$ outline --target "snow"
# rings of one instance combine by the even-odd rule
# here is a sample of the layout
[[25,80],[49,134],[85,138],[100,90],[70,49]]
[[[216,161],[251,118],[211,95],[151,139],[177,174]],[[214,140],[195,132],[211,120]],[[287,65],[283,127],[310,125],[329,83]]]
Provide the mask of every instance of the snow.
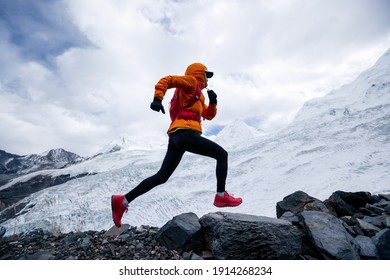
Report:
[[163,148],[164,143],[160,143],[159,141],[155,141],[152,139],[148,139],[146,142],[145,139],[136,139],[135,137],[128,134],[123,134],[121,136],[109,143],[98,152],[101,153],[108,153],[126,150],[152,150],[157,148],[155,147],[159,147]]
[[259,131],[254,128],[249,126],[243,121],[238,119],[226,125],[222,131],[216,136],[214,140],[222,146],[232,148],[240,145],[248,139],[251,139],[263,135]]
[[[319,199],[326,199],[335,191],[369,191],[374,193],[390,193],[390,49],[374,66],[363,73],[353,82],[329,93],[323,97],[307,102],[290,125],[272,134],[262,134],[238,120],[228,125],[215,137],[215,141],[225,147],[229,153],[229,172],[227,180],[227,191],[244,198],[243,204],[235,208],[222,209],[223,211],[244,213],[272,217],[276,215],[276,203],[295,191],[301,190]],[[165,153],[165,148],[160,145],[139,145],[143,142],[122,137],[104,148],[103,154],[78,164],[63,169],[42,171],[20,177],[2,188],[9,187],[16,182],[29,179],[38,173],[56,176],[63,174],[77,175],[83,173],[92,174],[36,193],[25,199],[28,203],[22,214],[3,223],[8,235],[40,228],[65,232],[108,229],[113,225],[111,216],[110,201],[111,194],[125,194],[142,180],[158,171]],[[186,212],[193,212],[199,216],[222,210],[212,205],[216,188],[215,163],[213,159],[187,153],[169,181],[131,202],[128,213],[124,215],[123,222],[133,225],[145,225],[162,226],[175,215]],[[116,151],[108,153],[117,145],[121,148]]]

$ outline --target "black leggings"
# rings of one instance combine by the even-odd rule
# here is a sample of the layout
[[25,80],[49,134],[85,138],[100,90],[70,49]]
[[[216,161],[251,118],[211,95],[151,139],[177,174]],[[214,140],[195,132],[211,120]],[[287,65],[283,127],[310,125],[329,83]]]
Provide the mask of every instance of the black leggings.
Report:
[[160,169],[156,174],[144,180],[136,187],[128,193],[125,196],[129,203],[139,196],[149,191],[158,185],[165,183],[170,177],[177,167],[185,151],[213,158],[217,160],[216,168],[217,186],[217,192],[224,192],[228,167],[228,154],[222,147],[210,140],[203,137],[195,131],[182,129],[172,134],[169,140],[167,152]]

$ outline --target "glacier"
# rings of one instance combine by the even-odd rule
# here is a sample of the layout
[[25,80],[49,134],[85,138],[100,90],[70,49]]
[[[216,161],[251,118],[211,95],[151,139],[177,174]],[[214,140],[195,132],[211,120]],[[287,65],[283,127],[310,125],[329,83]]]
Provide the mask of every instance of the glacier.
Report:
[[[243,198],[243,204],[235,208],[222,209],[225,211],[272,217],[276,217],[275,204],[294,191],[301,190],[321,200],[328,198],[335,191],[368,191],[374,193],[390,193],[390,49],[372,67],[359,75],[354,81],[321,97],[306,102],[290,125],[271,133],[260,133],[237,119],[226,127],[213,139],[229,151],[229,171],[227,181],[227,191]],[[109,229],[113,224],[111,216],[110,199],[112,194],[125,194],[142,180],[158,171],[165,153],[165,145],[142,145],[142,141],[136,140],[129,141],[122,137],[120,141],[115,141],[102,149],[103,153],[86,161],[61,169],[45,170],[19,177],[0,188],[7,188],[20,181],[26,181],[39,174],[54,176],[65,174],[75,175],[85,173],[91,174],[35,193],[19,202],[26,203],[25,208],[13,218],[0,224],[7,230],[6,235],[29,231],[39,228],[46,230],[62,232]],[[168,182],[155,188],[132,202],[123,218],[123,224],[162,226],[174,216],[186,212],[193,212],[199,216],[221,210],[212,205],[216,189],[215,160],[187,153]]]

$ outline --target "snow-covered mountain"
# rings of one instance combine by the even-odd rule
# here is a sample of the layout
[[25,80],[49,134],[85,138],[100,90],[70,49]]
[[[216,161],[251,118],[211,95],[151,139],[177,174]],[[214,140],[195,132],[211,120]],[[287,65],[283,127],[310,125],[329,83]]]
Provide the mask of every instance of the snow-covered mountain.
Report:
[[76,154],[67,151],[61,148],[57,149],[52,149],[43,153],[39,155],[32,155],[24,156],[24,159],[34,163],[34,164],[43,166],[46,165],[51,167],[49,168],[62,168],[68,164],[80,162],[82,158]]
[[260,131],[248,125],[243,121],[238,119],[228,124],[216,135],[214,140],[219,144],[224,147],[228,148],[232,148],[249,139],[255,138],[261,136],[262,134]]
[[[390,192],[390,49],[378,61],[374,66],[363,73],[353,82],[329,93],[323,97],[307,102],[290,125],[272,134],[252,135],[242,131],[242,123],[236,122],[216,136],[216,141],[225,146],[229,153],[229,171],[226,190],[243,197],[243,204],[227,211],[274,217],[276,203],[292,192],[300,190],[320,199],[328,198],[336,190],[351,191]],[[159,168],[165,153],[164,148],[149,150],[122,149],[114,153],[106,153],[67,168],[42,171],[20,177],[0,189],[11,188],[16,184],[30,179],[38,174],[55,177],[65,174],[73,176],[83,173],[92,174],[37,192],[20,202],[26,205],[19,215],[2,223],[9,234],[40,228],[51,230],[70,231],[107,229],[112,226],[110,200],[111,194],[124,194],[146,177],[154,174]],[[137,225],[145,224],[161,226],[176,215],[185,212],[195,212],[198,216],[220,210],[212,205],[216,187],[215,172],[215,160],[186,153],[180,165],[168,182],[156,188],[132,202],[122,222]],[[245,140],[236,145],[239,139]]]
[[308,101],[298,113],[295,118],[295,122],[301,122],[321,119],[321,122],[331,122],[338,118],[343,118],[348,119],[348,116],[355,116],[356,113],[363,113],[376,112],[376,110],[382,110],[382,107],[387,107],[390,102],[390,96],[389,92],[390,84],[390,49],[376,62],[375,65],[363,73],[352,83],[342,86],[340,89],[331,91],[326,96]]
[[161,143],[158,141],[153,141],[153,139],[148,139],[146,142],[145,139],[137,139],[127,134],[124,134],[112,141],[102,148],[98,153],[110,153],[119,151],[140,150],[151,150],[155,149],[159,147],[163,148],[165,143]]
[[40,170],[47,169],[54,169],[63,168],[71,164],[81,162],[83,158],[73,153],[67,151],[63,149],[53,149],[38,155],[37,154],[27,155],[22,156],[8,153],[4,151],[0,150],[0,186],[5,182],[12,178],[13,178],[22,174],[26,174]]

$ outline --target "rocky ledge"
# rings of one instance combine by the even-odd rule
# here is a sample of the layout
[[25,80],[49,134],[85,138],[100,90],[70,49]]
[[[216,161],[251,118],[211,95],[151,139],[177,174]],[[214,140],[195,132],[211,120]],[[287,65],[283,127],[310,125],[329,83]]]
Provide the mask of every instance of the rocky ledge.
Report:
[[[134,227],[125,224],[119,229],[114,227],[107,231],[94,231],[62,234],[56,234],[38,231],[0,239],[0,259],[62,259],[172,259],[265,259],[269,260],[292,259],[298,260],[307,259],[336,259],[354,260],[359,259],[390,259],[390,194],[373,195],[368,192],[335,192],[328,199],[321,201],[301,191],[298,191],[286,197],[276,205],[277,218],[222,212],[210,213],[199,218],[195,213],[184,213],[175,217],[160,228],[146,226]],[[0,229],[0,238],[4,233],[4,229]]]
[[207,256],[217,259],[265,259],[269,260],[288,259],[354,260],[359,259],[390,259],[390,195],[372,195],[367,192],[358,192],[350,193],[338,191],[334,193],[325,201],[321,201],[301,191],[298,191],[286,197],[276,205],[277,218],[223,212],[211,213],[199,218],[194,213],[186,213],[175,217],[160,229],[157,235],[158,242],[163,245],[180,253],[187,252],[193,252],[202,256],[207,252]]

